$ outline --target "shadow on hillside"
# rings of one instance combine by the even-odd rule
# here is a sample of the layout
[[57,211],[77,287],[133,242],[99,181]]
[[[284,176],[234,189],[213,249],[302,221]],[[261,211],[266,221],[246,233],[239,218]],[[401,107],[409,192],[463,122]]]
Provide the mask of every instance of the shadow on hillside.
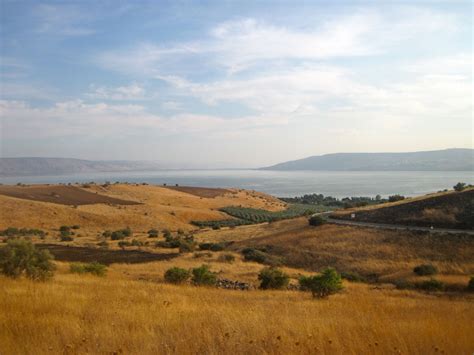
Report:
[[67,246],[52,244],[36,244],[36,247],[40,249],[46,249],[50,251],[58,261],[78,262],[98,262],[107,265],[114,263],[143,263],[147,262],[169,260],[179,255],[178,253],[163,254],[152,253],[136,250],[115,250],[97,249],[82,247]]

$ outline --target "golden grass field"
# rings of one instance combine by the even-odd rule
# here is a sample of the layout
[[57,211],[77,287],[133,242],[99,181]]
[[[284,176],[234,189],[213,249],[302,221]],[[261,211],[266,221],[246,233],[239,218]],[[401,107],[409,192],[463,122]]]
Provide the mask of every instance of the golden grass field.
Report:
[[473,327],[474,307],[471,299],[459,297],[432,296],[414,292],[379,289],[360,284],[346,284],[345,291],[326,300],[313,300],[309,294],[296,291],[232,291],[184,286],[177,286],[141,281],[132,281],[114,277],[112,272],[105,278],[90,276],[79,276],[61,272],[51,282],[35,283],[25,280],[12,280],[0,277],[1,296],[0,301],[0,347],[3,354],[44,354],[49,353],[84,354],[268,354],[471,354],[474,348]]
[[[230,218],[215,209],[235,205],[276,210],[284,208],[284,204],[270,196],[250,191],[230,189],[221,191],[120,184],[87,189],[110,197],[142,203],[138,205],[91,204],[73,207],[0,195],[0,229],[10,227],[42,228],[51,233],[43,240],[33,236],[33,242],[61,244],[67,255],[69,246],[92,247],[84,250],[94,256],[103,230],[130,226],[135,234],[130,239],[153,242],[146,246],[125,249],[172,256],[159,261],[126,263],[111,263],[106,277],[70,274],[68,262],[56,261],[57,271],[54,279],[38,284],[23,278],[15,280],[0,276],[0,354],[334,354],[472,354],[474,350],[474,296],[463,291],[474,270],[474,242],[472,237],[393,231],[327,224],[311,228],[305,218],[216,230],[198,230],[188,223],[193,220]],[[271,254],[285,258],[285,270],[295,285],[299,276],[316,272],[329,265],[339,270],[378,275],[379,284],[345,283],[343,292],[324,300],[312,299],[311,294],[298,291],[258,291],[258,274],[264,265],[244,261],[240,251],[243,247],[269,246]],[[170,267],[192,268],[207,263],[219,277],[250,283],[255,287],[250,292],[188,286],[175,286],[164,283],[163,273]],[[156,248],[153,244],[157,239],[148,239],[146,231],[150,228],[193,231],[196,242],[234,241],[225,251],[209,253],[203,252],[178,254],[177,249]],[[428,278],[415,276],[412,268],[423,263],[431,263],[439,269],[438,279],[451,286],[450,292],[429,293],[396,289],[390,282],[401,280],[416,282]],[[59,225],[81,225],[73,242],[60,242],[57,235]],[[233,263],[219,262],[219,254],[232,253],[236,259]],[[119,250],[117,242],[108,240],[111,255]]]

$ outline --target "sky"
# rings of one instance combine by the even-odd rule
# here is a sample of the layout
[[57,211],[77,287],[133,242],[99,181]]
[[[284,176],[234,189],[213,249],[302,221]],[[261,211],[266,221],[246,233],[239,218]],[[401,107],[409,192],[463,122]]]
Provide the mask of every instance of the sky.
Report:
[[429,150],[451,148],[473,148],[473,90],[472,75],[473,17],[471,1],[120,1],[86,1],[40,2],[0,0],[0,157],[66,157],[99,160],[155,160],[171,167],[200,168],[256,167],[309,156],[340,152],[384,152]]

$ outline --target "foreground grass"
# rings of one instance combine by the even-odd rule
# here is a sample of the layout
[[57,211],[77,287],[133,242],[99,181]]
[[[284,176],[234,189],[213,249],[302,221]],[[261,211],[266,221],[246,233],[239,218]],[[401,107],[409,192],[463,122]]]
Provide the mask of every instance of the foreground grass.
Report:
[[336,353],[353,354],[398,353],[425,354],[439,352],[455,354],[472,353],[474,346],[472,321],[474,314],[472,299],[459,297],[454,299],[395,290],[373,290],[369,286],[349,284],[344,292],[327,300],[314,300],[306,293],[287,291],[229,291],[154,283],[60,273],[52,282],[34,283],[27,280],[11,280],[0,276],[0,310],[0,348],[4,354],[42,353],[129,353],[138,354],[161,353],[191,354],[202,353],[210,354],[225,353],[247,354],[252,353],[283,354]]

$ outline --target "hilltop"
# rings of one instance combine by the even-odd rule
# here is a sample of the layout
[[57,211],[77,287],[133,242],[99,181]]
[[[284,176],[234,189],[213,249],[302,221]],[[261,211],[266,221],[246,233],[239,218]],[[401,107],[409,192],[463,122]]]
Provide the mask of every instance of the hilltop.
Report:
[[398,153],[341,153],[329,154],[318,156],[312,156],[307,158],[280,163],[272,166],[261,168],[264,170],[274,170],[291,171],[295,170],[348,171],[470,171],[474,170],[474,149],[447,149],[442,150],[418,152]]

